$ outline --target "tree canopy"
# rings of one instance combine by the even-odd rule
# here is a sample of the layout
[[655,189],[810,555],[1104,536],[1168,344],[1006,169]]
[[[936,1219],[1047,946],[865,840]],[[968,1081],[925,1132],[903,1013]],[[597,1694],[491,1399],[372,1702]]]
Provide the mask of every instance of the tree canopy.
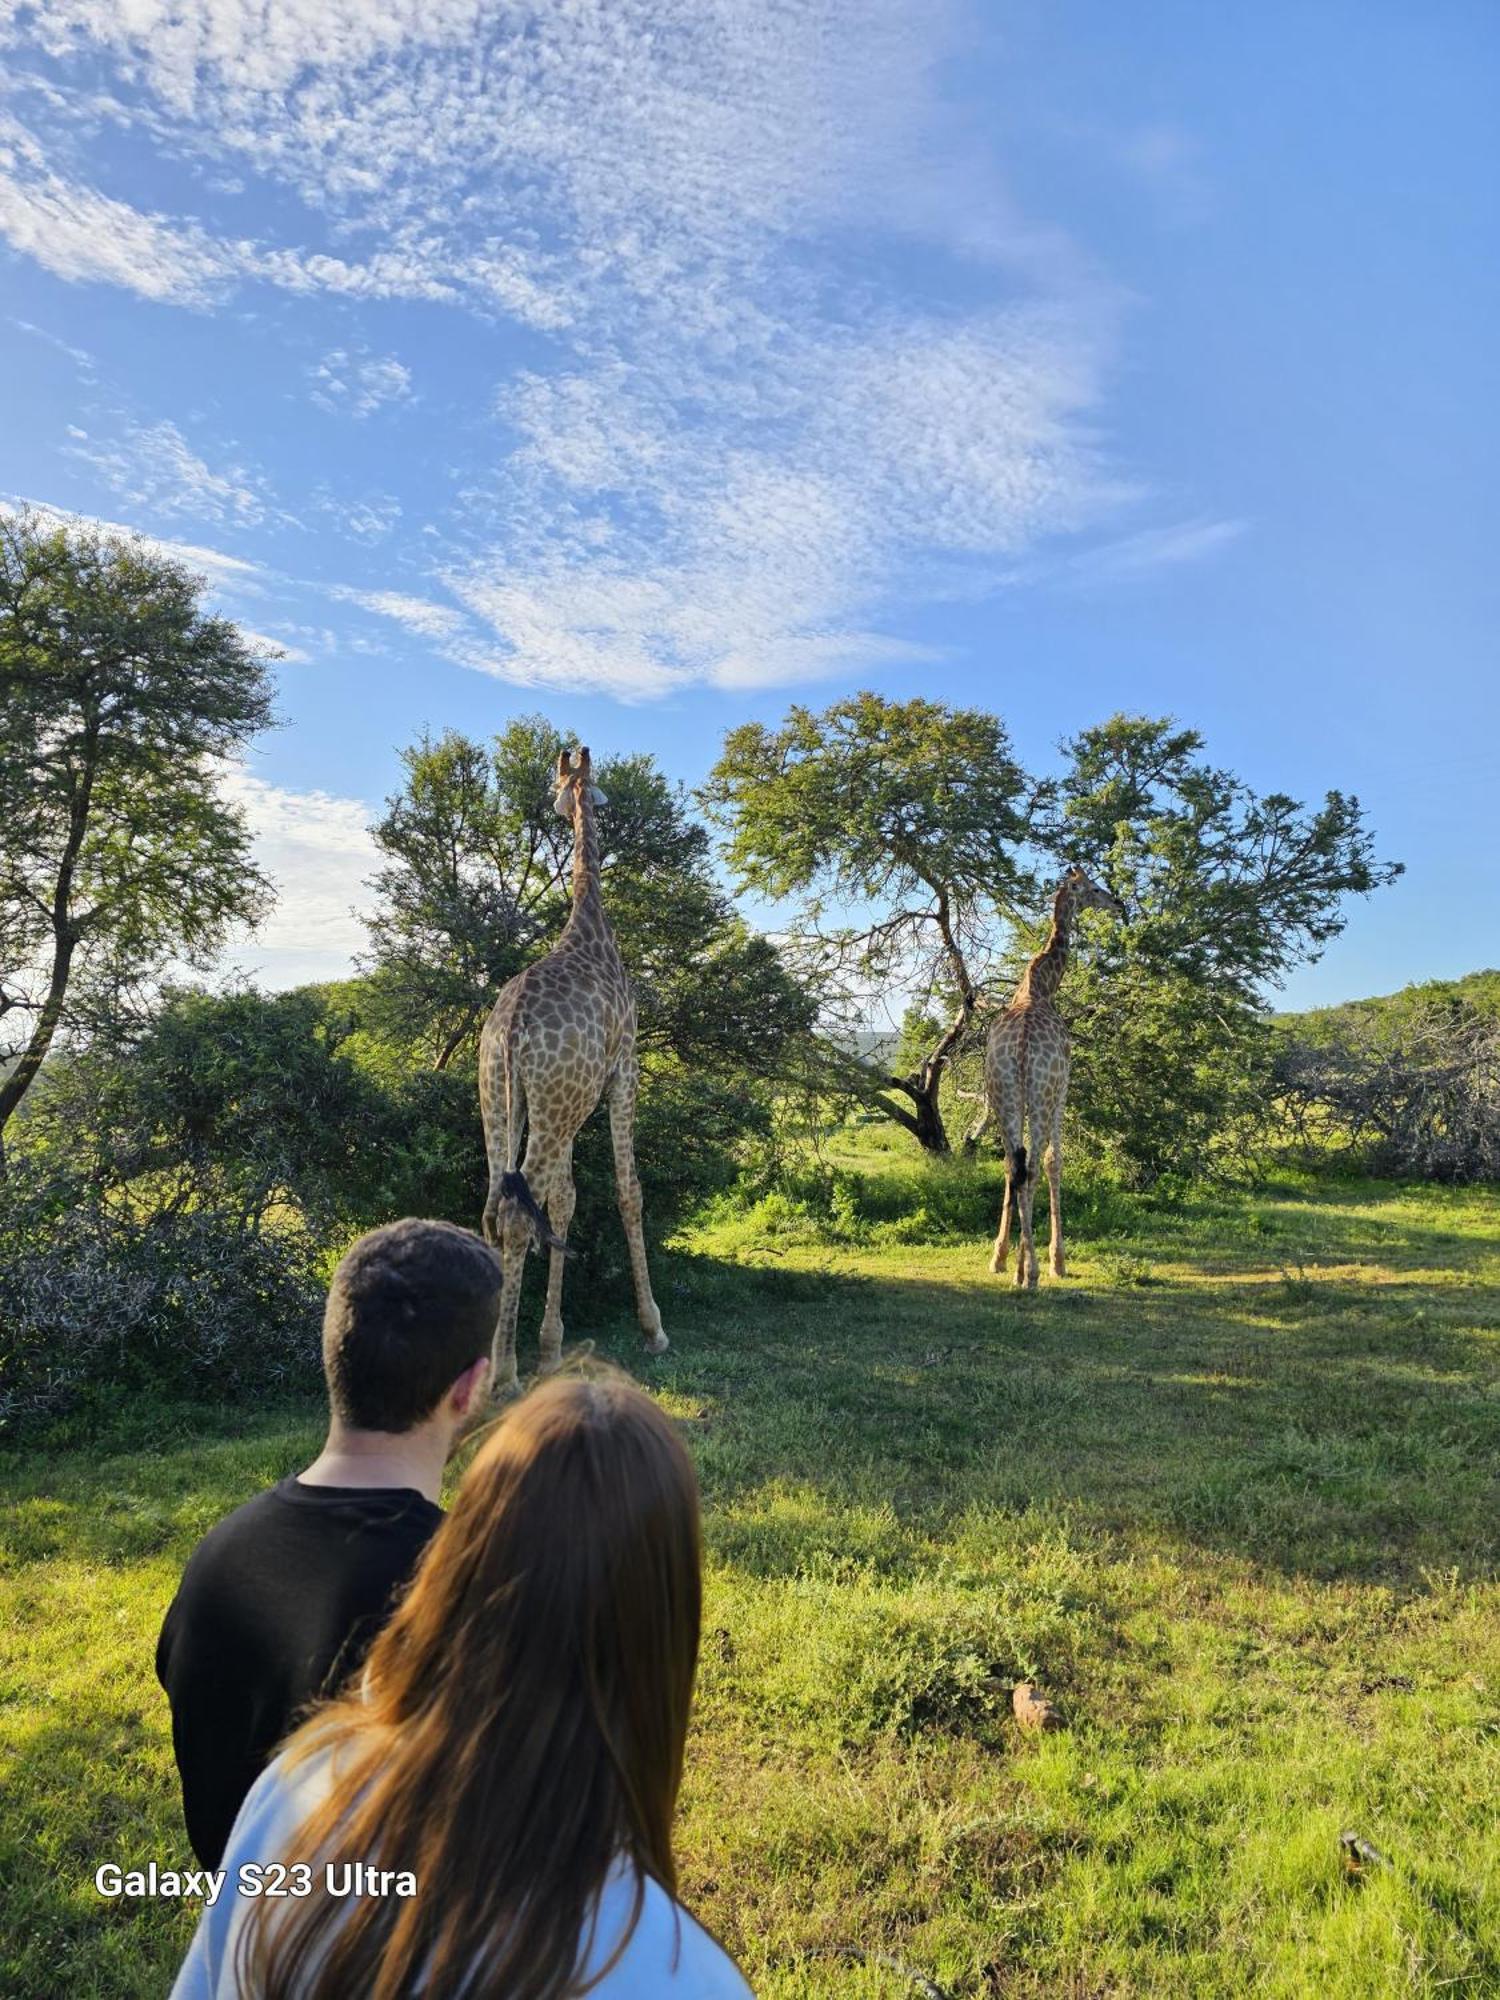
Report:
[[1203,1170],[1255,1120],[1267,1097],[1271,1053],[1266,1009],[1271,995],[1294,967],[1313,957],[1345,926],[1349,896],[1369,893],[1398,876],[1401,864],[1378,861],[1359,800],[1333,790],[1314,808],[1278,792],[1260,796],[1234,774],[1205,760],[1201,735],[1167,720],[1118,715],[1064,743],[1065,766],[1038,826],[1038,838],[1059,864],[1080,863],[1122,898],[1127,918],[1097,924],[1102,950],[1078,959],[1061,1001],[1071,1025],[1073,1075],[1070,1102],[1074,1131],[1111,1156],[1133,1179]]
[[223,794],[221,768],[272,720],[267,667],[230,622],[203,612],[200,579],[146,543],[58,526],[24,514],[0,520],[0,1070],[0,1133],[29,1090],[60,1028],[110,1013],[121,994],[176,962],[201,963],[217,949],[232,926],[254,920],[266,906],[270,887],[254,864],[243,816]]
[[[730,732],[703,793],[740,888],[792,905],[788,933],[823,1001],[828,1069],[937,1152],[949,1146],[938,1094],[952,1062],[983,1033],[986,1003],[1002,1004],[1045,929],[1046,885],[1076,862],[1123,899],[1128,918],[1089,924],[1061,1002],[1074,1025],[1074,1126],[1142,1176],[1198,1162],[1267,1080],[1263,1009],[1270,991],[1343,928],[1347,899],[1390,882],[1400,867],[1379,861],[1358,800],[1335,790],[1311,808],[1280,792],[1261,795],[1204,756],[1201,736],[1168,720],[1119,715],[1061,744],[1062,769],[1032,776],[1020,765],[1000,717],[920,699],[898,703],[864,692],[817,713],[794,706],[779,729],[751,723]],[[905,1016],[897,1061],[878,1071],[854,1061],[836,1023],[875,997]]]
[[[1004,724],[994,714],[917,699],[897,703],[865,691],[818,712],[793,706],[779,730],[753,722],[731,730],[702,793],[706,811],[727,832],[726,857],[741,889],[798,905],[790,930],[800,957],[830,1008],[864,1006],[874,994],[940,995],[947,1003],[947,1023],[911,1068],[875,1077],[874,1101],[935,1151],[948,1149],[938,1097],[946,1063],[973,1016],[979,995],[976,971],[994,954],[997,923],[1034,890],[1023,857],[1037,790],[1014,756]],[[845,1075],[857,1083],[860,1065],[844,1062]]]

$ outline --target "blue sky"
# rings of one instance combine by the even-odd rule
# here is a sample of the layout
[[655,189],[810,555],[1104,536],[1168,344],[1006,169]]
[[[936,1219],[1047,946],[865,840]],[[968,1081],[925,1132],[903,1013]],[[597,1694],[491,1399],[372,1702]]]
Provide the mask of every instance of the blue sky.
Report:
[[6,386],[0,492],[189,546],[230,613],[280,647],[280,728],[233,780],[284,893],[279,914],[240,960],[276,984],[337,970],[357,948],[368,817],[395,780],[396,750],[424,726],[484,732],[538,708],[603,751],[642,747],[694,783],[731,724],[867,685],[996,707],[1028,761],[1045,766],[1059,737],[1120,708],[1175,715],[1205,731],[1211,753],[1264,789],[1357,791],[1404,880],[1352,912],[1347,932],[1285,997],[1307,1005],[1500,962],[1495,853],[1495,558],[1497,179],[1489,121],[1500,76],[1500,18],[1487,3],[1262,5],[932,4],[932,0],[602,0],[486,7],[475,0],[0,0],[0,369]]

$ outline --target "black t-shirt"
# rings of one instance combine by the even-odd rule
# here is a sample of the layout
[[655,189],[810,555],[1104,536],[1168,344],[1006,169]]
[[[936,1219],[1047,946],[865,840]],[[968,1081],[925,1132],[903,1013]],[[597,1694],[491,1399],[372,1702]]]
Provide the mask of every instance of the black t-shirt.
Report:
[[174,1747],[191,1846],[204,1866],[217,1867],[239,1806],[278,1743],[310,1702],[337,1689],[359,1666],[443,1516],[440,1510],[414,1489],[318,1488],[289,1477],[230,1514],[209,1533],[191,1556],[157,1642],[156,1672],[171,1704]]

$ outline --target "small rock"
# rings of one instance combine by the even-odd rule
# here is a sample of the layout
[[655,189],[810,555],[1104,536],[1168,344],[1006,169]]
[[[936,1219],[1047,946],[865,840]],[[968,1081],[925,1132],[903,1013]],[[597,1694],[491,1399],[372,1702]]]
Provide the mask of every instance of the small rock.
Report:
[[1037,1730],[1050,1730],[1062,1727],[1062,1718],[1052,1702],[1038,1691],[1034,1683],[1025,1680],[1015,1686],[1012,1696],[1012,1708],[1017,1721],[1024,1727]]

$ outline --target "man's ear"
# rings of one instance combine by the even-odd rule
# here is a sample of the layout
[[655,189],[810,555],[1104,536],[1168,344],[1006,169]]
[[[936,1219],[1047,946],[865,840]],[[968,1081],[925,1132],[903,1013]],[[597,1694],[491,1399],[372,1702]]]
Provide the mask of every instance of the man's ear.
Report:
[[448,1400],[450,1409],[455,1417],[464,1418],[481,1401],[489,1377],[491,1362],[487,1355],[478,1359],[456,1379],[449,1391]]

